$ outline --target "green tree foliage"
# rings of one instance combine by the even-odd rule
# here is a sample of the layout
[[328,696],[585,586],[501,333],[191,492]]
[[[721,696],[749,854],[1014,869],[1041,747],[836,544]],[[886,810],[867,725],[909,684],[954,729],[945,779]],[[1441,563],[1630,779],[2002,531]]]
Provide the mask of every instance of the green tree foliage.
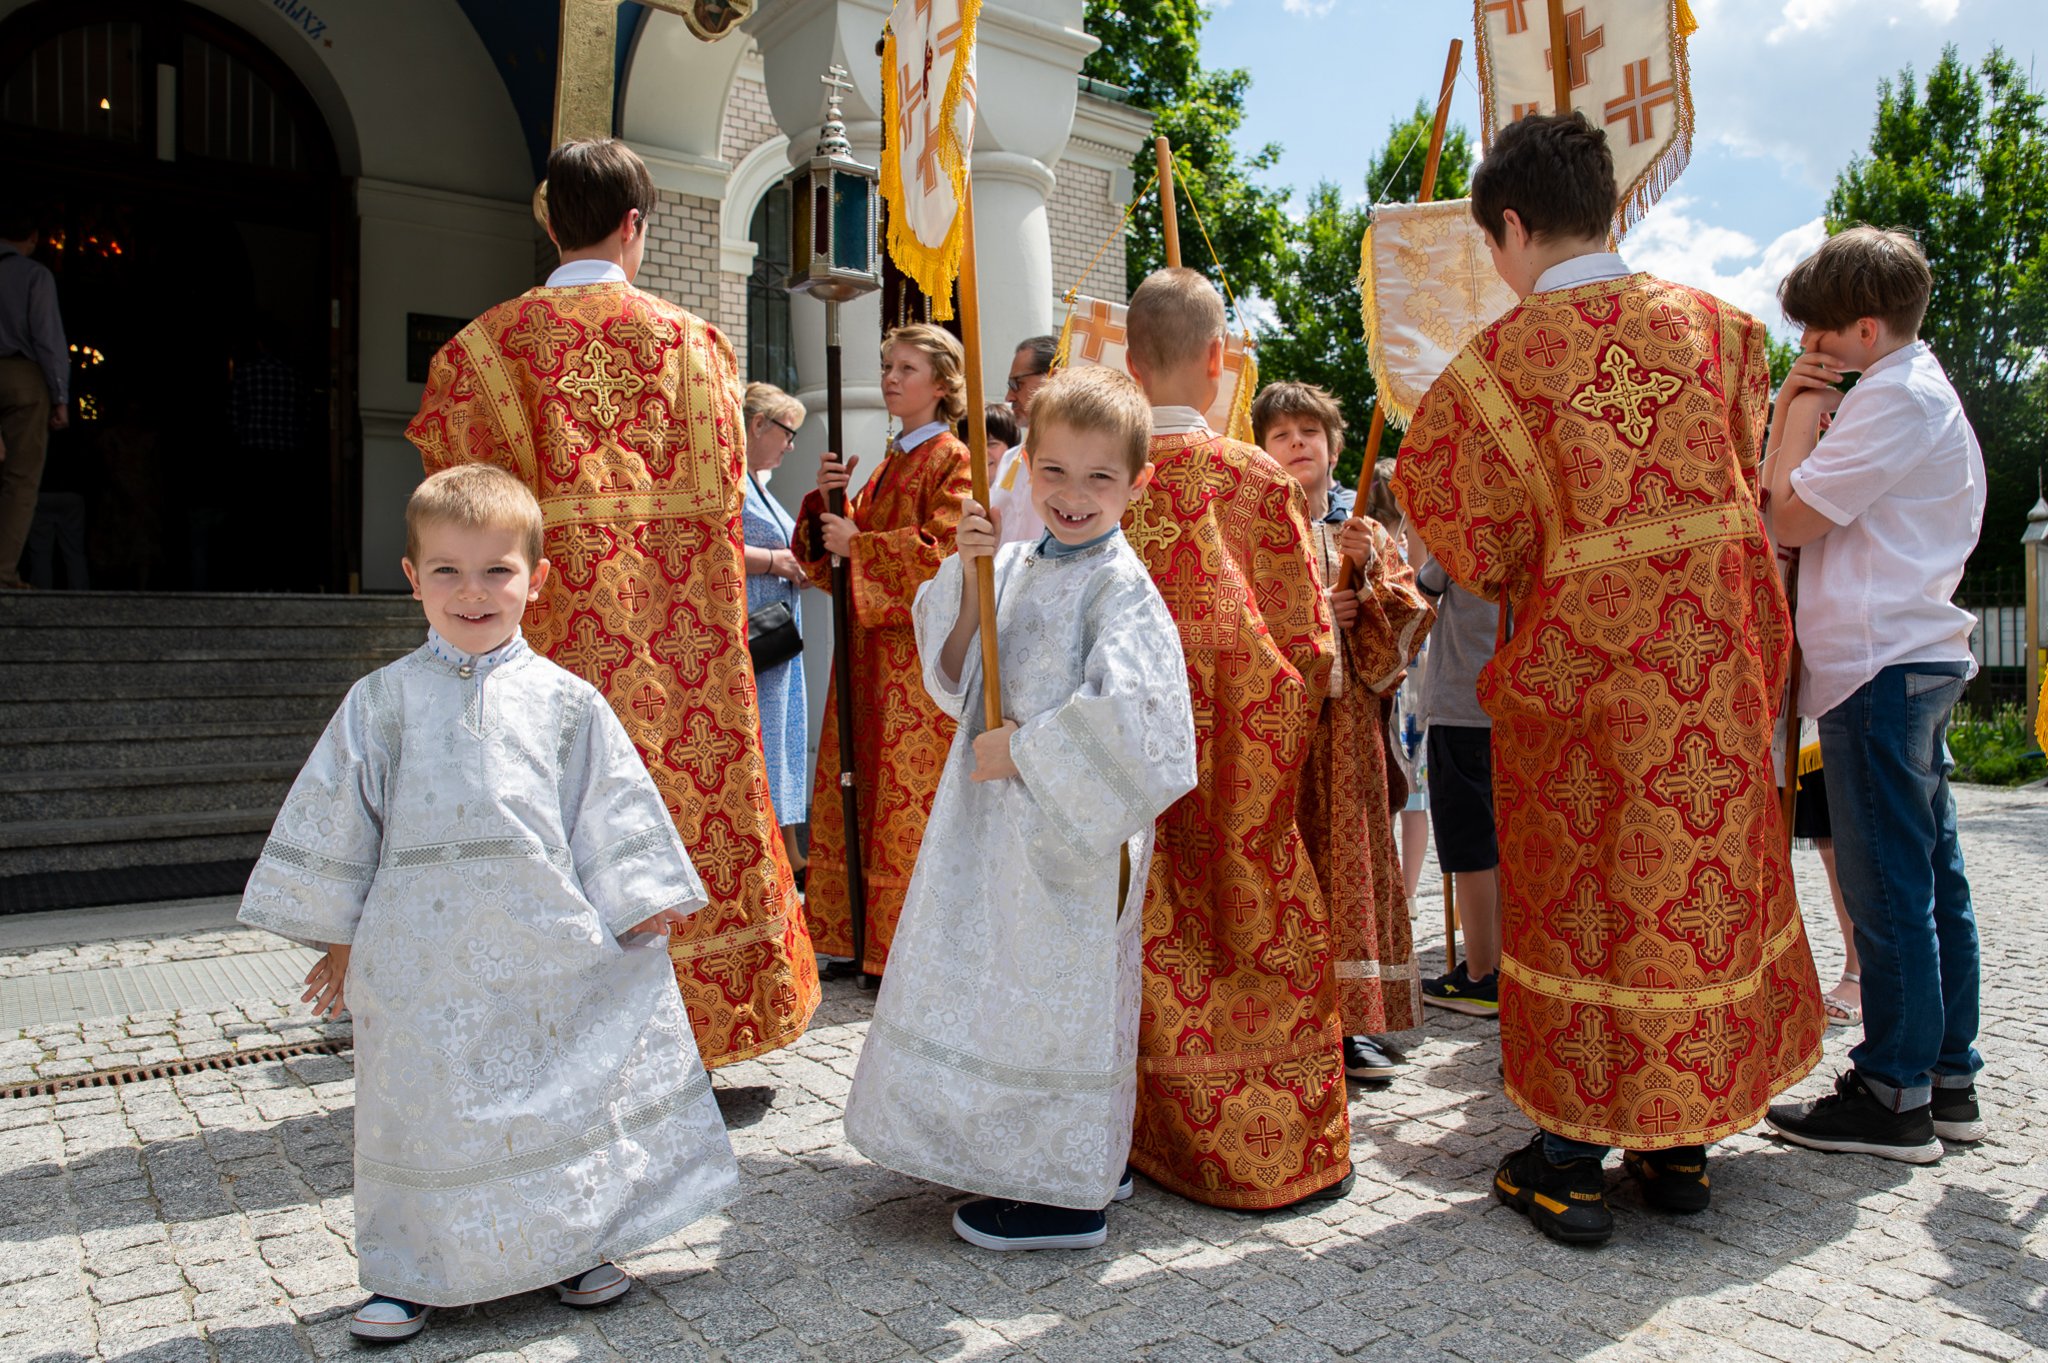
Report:
[[[1318,384],[1335,395],[1346,417],[1346,447],[1337,469],[1339,480],[1356,487],[1376,394],[1363,334],[1359,273],[1361,241],[1370,219],[1365,202],[1347,204],[1338,185],[1323,181],[1310,192],[1305,217],[1291,225],[1284,268],[1266,291],[1276,321],[1259,332],[1257,354],[1262,381],[1291,380]],[[1380,201],[1412,202],[1419,197],[1431,122],[1431,107],[1420,101],[1411,115],[1392,124],[1387,142],[1373,160],[1366,177],[1366,190]],[[1467,191],[1472,156],[1468,138],[1461,126],[1447,129],[1433,197],[1442,199],[1462,197]],[[1382,456],[1395,452],[1398,432],[1382,440]]]
[[1996,47],[1975,69],[1965,66],[1951,45],[1920,87],[1911,68],[1879,84],[1877,117],[1868,155],[1856,159],[1839,175],[1826,211],[1830,231],[1857,223],[1906,228],[1920,238],[1935,278],[1931,304],[1922,332],[1955,385],[1986,455],[1988,504],[1982,538],[1970,571],[2017,567],[2025,515],[2035,496],[2035,471],[2048,448],[2048,388],[2042,356],[2048,341],[2048,132],[2043,95],[2029,84],[2025,70]]
[[[1129,90],[1132,102],[1155,113],[1155,130],[1171,139],[1176,155],[1183,264],[1220,278],[1187,204],[1193,197],[1231,287],[1239,295],[1270,290],[1286,244],[1285,193],[1260,187],[1250,177],[1276,165],[1281,148],[1271,143],[1249,156],[1240,156],[1231,139],[1243,120],[1250,75],[1244,69],[1205,69],[1200,62],[1200,29],[1206,15],[1202,0],[1087,0],[1085,26],[1103,45],[1083,63],[1082,75]],[[1157,192],[1139,203],[1127,241],[1127,276],[1132,287],[1166,262]],[[1154,153],[1149,145],[1133,161],[1136,185],[1142,188],[1154,175]]]
[[1790,342],[1781,340],[1774,336],[1766,336],[1767,360],[1773,393],[1783,383],[1799,353],[1798,346]]

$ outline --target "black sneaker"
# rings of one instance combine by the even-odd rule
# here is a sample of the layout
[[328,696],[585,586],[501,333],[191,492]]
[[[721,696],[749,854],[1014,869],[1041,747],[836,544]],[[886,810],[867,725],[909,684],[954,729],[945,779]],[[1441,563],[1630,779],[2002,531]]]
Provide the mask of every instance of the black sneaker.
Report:
[[1656,1210],[1679,1214],[1692,1214],[1706,1210],[1710,1202],[1710,1180],[1706,1170],[1705,1146],[1691,1146],[1649,1152],[1625,1151],[1623,1161],[1624,1171],[1638,1181],[1645,1204]]
[[1543,1153],[1544,1136],[1539,1132],[1527,1145],[1507,1156],[1493,1177],[1496,1197],[1503,1203],[1524,1213],[1545,1235],[1564,1244],[1597,1245],[1612,1237],[1613,1219],[1605,1197],[1605,1176],[1600,1162],[1584,1158],[1561,1165],[1552,1164]]
[[1499,1007],[1498,992],[1498,972],[1492,972],[1475,982],[1469,976],[1466,963],[1461,961],[1450,974],[1423,983],[1422,990],[1425,1003],[1468,1015],[1481,1016],[1497,1016]]
[[1944,1150],[1935,1133],[1931,1104],[1896,1113],[1878,1100],[1852,1068],[1839,1075],[1833,1093],[1815,1100],[1770,1106],[1766,1119],[1769,1126],[1788,1141],[1817,1150],[1869,1154],[1913,1164],[1937,1162]]
[[1345,1073],[1351,1078],[1371,1082],[1389,1082],[1399,1071],[1402,1059],[1397,1052],[1391,1054],[1378,1038],[1366,1035],[1347,1036],[1344,1040]]
[[1944,1141],[1965,1144],[1982,1141],[1988,1134],[1987,1124],[1982,1120],[1975,1089],[1973,1085],[1965,1088],[1935,1087],[1932,1092],[1931,1114],[1935,1135]]
[[999,1199],[979,1199],[964,1204],[953,1214],[953,1229],[961,1238],[978,1247],[995,1251],[1092,1248],[1102,1245],[1107,1239],[1106,1216],[1102,1210],[1081,1210]]

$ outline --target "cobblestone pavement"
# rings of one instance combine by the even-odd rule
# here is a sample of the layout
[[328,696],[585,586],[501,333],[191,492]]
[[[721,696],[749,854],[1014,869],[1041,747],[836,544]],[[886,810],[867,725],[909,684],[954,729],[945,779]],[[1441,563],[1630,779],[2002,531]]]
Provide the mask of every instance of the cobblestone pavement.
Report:
[[[1840,1360],[2048,1360],[2048,1021],[2032,985],[2048,975],[2048,793],[1958,792],[1988,961],[1983,1044],[1993,1139],[1918,1170],[1866,1157],[1818,1155],[1743,1135],[1716,1148],[1714,1209],[1694,1219],[1658,1218],[1616,1179],[1617,1238],[1597,1252],[1555,1247],[1489,1197],[1489,1168],[1526,1128],[1499,1092],[1491,1024],[1436,1014],[1414,1035],[1413,1065],[1388,1090],[1353,1092],[1357,1185],[1347,1199],[1304,1214],[1236,1215],[1187,1203],[1147,1185],[1111,1215],[1111,1242],[1094,1252],[998,1256],[965,1247],[948,1227],[952,1195],[866,1164],[845,1145],[838,1120],[870,1004],[848,985],[835,986],[802,1044],[718,1075],[746,1179],[732,1207],[627,1262],[644,1285],[617,1306],[582,1316],[536,1294],[449,1313],[386,1359],[544,1363],[601,1360],[1155,1360],[1466,1359],[1684,1359],[1834,1363]],[[345,1315],[358,1298],[351,1251],[351,1064],[344,1053],[0,1102],[0,1360],[254,1363],[351,1355]],[[244,1000],[231,1007],[0,1032],[0,1083],[327,1036],[288,1000]],[[0,971],[102,968],[276,946],[274,939],[229,932],[21,953]],[[1824,980],[1833,980],[1840,954],[1815,856],[1798,863]],[[1824,1089],[1850,1041],[1838,1032],[1806,1093]],[[1425,896],[1417,923],[1440,923],[1442,905]]]

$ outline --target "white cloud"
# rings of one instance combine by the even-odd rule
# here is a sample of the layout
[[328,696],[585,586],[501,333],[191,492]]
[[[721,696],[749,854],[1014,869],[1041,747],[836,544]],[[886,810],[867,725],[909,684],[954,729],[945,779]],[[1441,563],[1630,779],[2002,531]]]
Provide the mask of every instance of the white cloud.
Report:
[[1835,17],[1851,8],[1851,0],[1785,0],[1780,21],[1766,36],[1766,41],[1775,44],[1829,25]]
[[1783,337],[1795,334],[1783,318],[1776,300],[1777,284],[1793,266],[1815,250],[1827,234],[1820,217],[1788,230],[1763,247],[1745,233],[1699,220],[1695,200],[1674,192],[1658,203],[1626,238],[1622,250],[1631,267],[1710,292],[1755,315]]
[[1336,0],[1282,0],[1282,7],[1286,13],[1306,18],[1319,18],[1329,13],[1335,8]]

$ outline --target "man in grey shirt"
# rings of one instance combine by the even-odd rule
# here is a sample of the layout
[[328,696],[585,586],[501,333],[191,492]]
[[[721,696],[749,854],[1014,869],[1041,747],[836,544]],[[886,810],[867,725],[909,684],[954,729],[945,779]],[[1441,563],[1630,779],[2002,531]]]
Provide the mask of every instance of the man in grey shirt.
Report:
[[0,590],[25,588],[18,569],[35,510],[46,457],[49,431],[64,429],[69,423],[68,390],[69,354],[58,309],[55,280],[49,269],[32,259],[40,238],[33,218],[24,208],[0,205]]
[[1477,702],[1477,676],[1495,653],[1499,608],[1451,583],[1442,566],[1431,558],[1418,570],[1417,585],[1437,606],[1437,621],[1431,631],[1419,702],[1422,721],[1426,725],[1425,758],[1429,809],[1440,867],[1452,877],[1459,922],[1464,934],[1465,956],[1451,973],[1423,983],[1424,1002],[1471,1015],[1497,1017],[1500,946],[1497,849],[1491,783],[1491,719]]

